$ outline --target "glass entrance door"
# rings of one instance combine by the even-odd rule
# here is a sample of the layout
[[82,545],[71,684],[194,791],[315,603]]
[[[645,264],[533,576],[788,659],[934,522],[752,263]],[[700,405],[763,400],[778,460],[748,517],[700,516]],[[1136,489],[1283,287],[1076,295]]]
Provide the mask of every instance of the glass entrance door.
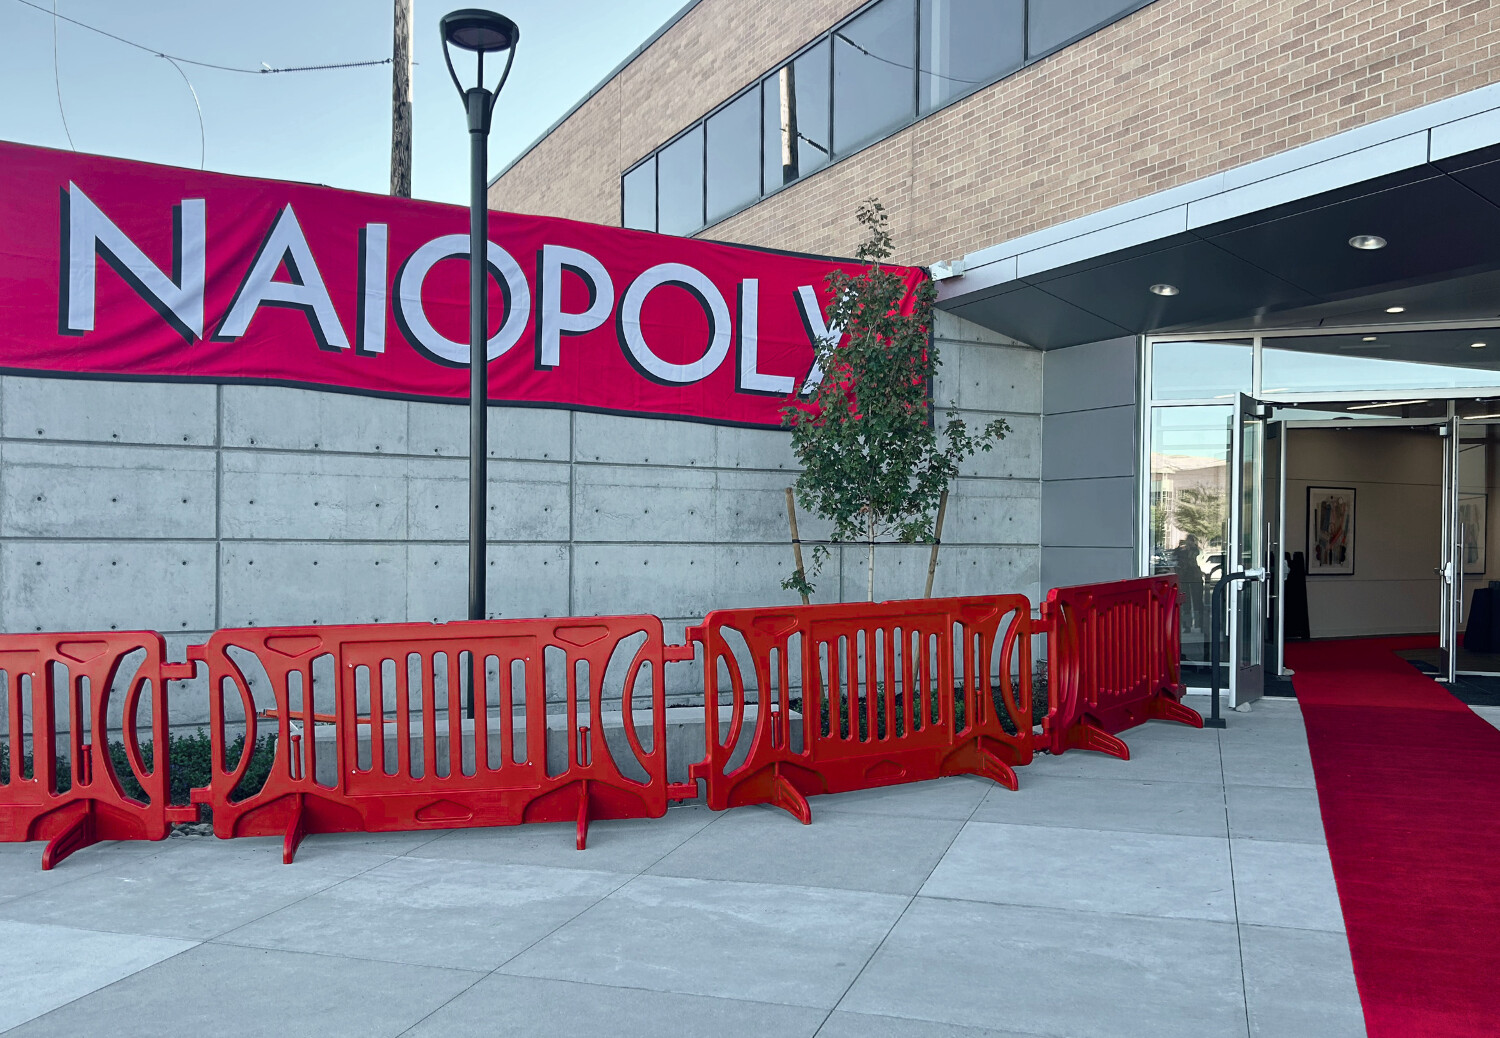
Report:
[[1267,425],[1259,402],[1241,393],[1235,405],[1232,433],[1230,542],[1226,555],[1226,576],[1237,571],[1246,576],[1228,589],[1229,705],[1234,708],[1261,698],[1264,684],[1264,651],[1266,639],[1266,586],[1264,578],[1267,547],[1265,447]]
[[1282,676],[1286,675],[1284,626],[1285,608],[1285,589],[1288,565],[1285,529],[1286,521],[1286,485],[1287,439],[1285,421],[1267,421],[1265,428],[1264,498],[1266,517],[1266,624],[1265,663],[1272,675]]
[[1459,639],[1458,630],[1462,617],[1464,586],[1464,559],[1465,529],[1459,511],[1460,485],[1461,419],[1454,415],[1443,430],[1442,537],[1439,568],[1440,620],[1439,638],[1440,652],[1438,680],[1452,683],[1457,677]]

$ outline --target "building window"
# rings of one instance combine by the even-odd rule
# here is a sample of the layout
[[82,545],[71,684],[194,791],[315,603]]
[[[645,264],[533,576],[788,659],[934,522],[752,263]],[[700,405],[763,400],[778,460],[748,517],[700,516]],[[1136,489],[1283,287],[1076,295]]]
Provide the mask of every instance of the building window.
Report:
[[850,152],[912,121],[915,101],[915,13],[912,0],[882,0],[832,33],[834,82],[833,141],[835,154]]
[[764,192],[768,193],[826,165],[831,158],[831,138],[829,132],[830,45],[824,40],[762,80]]
[[1033,54],[1046,54],[1095,31],[1143,6],[1140,0],[1029,0],[1028,37],[1028,53]]
[[658,229],[661,233],[680,235],[690,234],[704,226],[704,168],[703,125],[699,124],[658,152],[657,183],[658,187]]
[[754,202],[761,194],[760,115],[757,95],[753,91],[741,95],[706,121],[706,192],[707,222],[712,223]]
[[628,227],[686,236],[728,217],[785,186],[910,125],[916,119],[991,84],[1145,5],[1153,0],[874,0],[636,165],[622,176],[622,223]]
[[622,180],[622,222],[624,227],[652,231],[657,230],[656,195],[656,158],[654,155],[629,171]]
[[918,61],[920,111],[925,114],[1018,70],[1026,62],[1025,0],[920,0],[918,38],[921,44]]

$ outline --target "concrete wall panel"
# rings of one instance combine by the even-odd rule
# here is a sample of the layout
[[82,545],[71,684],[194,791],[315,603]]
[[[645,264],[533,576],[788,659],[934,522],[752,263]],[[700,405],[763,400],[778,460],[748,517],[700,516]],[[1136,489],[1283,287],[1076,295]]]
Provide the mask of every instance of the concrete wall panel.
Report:
[[715,463],[717,430],[714,426],[661,419],[637,418],[579,412],[574,416],[574,462],[693,467],[709,467]]
[[1051,546],[1107,547],[1133,547],[1135,542],[1136,516],[1136,481],[1129,477],[1082,480],[1049,480],[1042,485],[1042,527],[1047,533],[1047,543]]
[[1050,588],[1125,579],[1138,576],[1135,552],[1133,548],[1092,548],[1044,546],[1041,550],[1042,564],[1042,577],[1041,590],[1044,594]]
[[934,399],[938,406],[971,410],[1016,413],[1036,413],[1041,412],[1043,352],[1029,348],[996,346],[984,347],[967,345],[950,340],[938,340],[942,362],[934,379]]
[[1136,464],[1136,408],[1132,405],[1095,410],[1049,414],[1045,418],[1045,445],[1043,453],[1043,467],[1045,479],[1078,479],[1134,475]]
[[[566,541],[569,537],[569,468],[566,464],[491,460],[488,465],[487,507],[487,538],[501,541]],[[468,460],[415,457],[406,460],[407,480],[408,535],[414,540],[468,541]]]
[[[981,412],[956,412],[971,428],[983,426],[995,418],[1004,418],[1011,429],[1006,436],[988,452],[979,452],[960,466],[960,476],[1037,480],[1042,476],[1042,419],[1037,415],[996,414]],[[939,416],[940,427],[947,423],[948,413]]]
[[399,457],[388,458],[226,450],[223,463],[222,536],[235,539],[352,540],[389,540],[407,537],[407,460]]
[[1138,389],[1138,345],[1135,336],[1045,352],[1044,412],[1050,414],[1134,405]]
[[42,443],[12,442],[3,446],[4,477],[0,481],[0,536],[59,538],[214,538],[215,456],[212,451]]
[[322,392],[263,386],[224,386],[223,391],[223,444],[228,447],[256,447],[262,449],[400,454],[408,453],[407,402],[334,392]]
[[780,581],[792,573],[791,551],[783,546],[624,544],[600,545],[580,544],[574,548],[574,611],[580,614],[627,613],[647,612],[669,617],[701,617],[714,608],[785,604],[798,601],[795,595],[780,588]]
[[269,626],[372,623],[407,620],[407,551],[400,543],[349,543],[306,541],[230,542],[223,543],[221,566],[221,626]]
[[0,572],[5,580],[0,588],[0,627],[12,632],[130,629],[155,629],[163,632],[211,629],[214,625],[214,546],[211,542],[11,540],[0,546]]
[[[1035,604],[1039,573],[1038,551],[1034,546],[1014,547],[954,547],[945,545],[940,550],[933,590],[934,597],[1020,593],[1029,595]],[[930,545],[876,545],[875,596],[877,601],[920,598],[924,590],[930,555]],[[865,601],[867,594],[867,553],[864,547],[850,544],[843,547],[842,600],[850,602]],[[828,581],[826,588],[831,592],[836,584]],[[819,595],[814,601],[827,601]]]
[[[510,618],[536,616],[545,617],[569,615],[569,548],[562,544],[491,544],[487,546],[487,585],[490,615]],[[414,621],[444,622],[467,618],[468,560],[466,544],[412,544],[407,547],[408,570],[406,617]]]
[[958,479],[951,491],[942,537],[945,544],[997,544],[1034,546],[1041,519],[1041,493],[1039,484],[1031,481]]
[[[568,460],[571,413],[553,409],[492,406],[487,417],[487,441],[490,458],[541,460]],[[408,405],[408,448],[412,454],[467,458],[470,416],[466,404],[413,402]]]
[[212,446],[215,442],[216,386],[202,385],[39,378],[4,376],[0,381],[0,431],[6,438],[66,440],[112,443]]

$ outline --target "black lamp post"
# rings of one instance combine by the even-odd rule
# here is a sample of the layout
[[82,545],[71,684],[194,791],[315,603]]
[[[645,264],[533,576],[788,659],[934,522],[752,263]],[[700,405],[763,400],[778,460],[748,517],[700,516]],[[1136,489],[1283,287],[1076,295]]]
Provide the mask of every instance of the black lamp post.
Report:
[[[470,395],[469,620],[486,618],[487,405],[488,395],[487,358],[487,142],[493,109],[513,63],[519,31],[513,22],[500,14],[480,9],[463,9],[444,15],[440,21],[445,60],[454,83],[466,105],[471,146],[470,239]],[[454,68],[452,53],[454,47],[477,54],[476,86],[464,88]],[[484,87],[484,65],[486,54],[506,53],[505,67],[493,91]]]

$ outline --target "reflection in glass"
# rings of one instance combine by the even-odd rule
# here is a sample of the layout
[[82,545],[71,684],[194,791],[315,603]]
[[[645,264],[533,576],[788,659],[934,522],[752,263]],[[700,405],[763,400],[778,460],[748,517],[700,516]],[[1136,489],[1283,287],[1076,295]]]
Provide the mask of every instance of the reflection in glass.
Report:
[[1126,12],[1140,5],[1140,0],[1030,0],[1028,24],[1028,55],[1033,58],[1047,53],[1075,38],[1121,16]]
[[768,193],[828,164],[830,147],[829,124],[829,43],[825,40],[762,80],[764,191]]
[[662,233],[681,235],[691,234],[704,227],[703,128],[700,124],[658,153],[658,228]]
[[1239,393],[1251,393],[1254,349],[1248,340],[1232,340],[1220,342],[1159,342],[1152,347],[1151,396],[1156,399],[1231,399]]
[[834,152],[844,154],[880,137],[914,118],[915,98],[915,12],[912,0],[882,0],[834,33]]
[[926,113],[1021,67],[1025,56],[1025,0],[918,0],[921,48],[919,58],[920,110]]
[[707,223],[713,223],[755,201],[760,193],[759,97],[753,89],[729,104],[709,118],[706,123]]
[[[1153,574],[1177,574],[1181,591],[1182,659],[1185,667],[1208,664],[1209,595],[1224,573],[1230,507],[1228,481],[1233,405],[1152,408],[1151,418],[1150,465],[1150,561]],[[1206,676],[1200,673],[1193,683],[1204,683]]]
[[656,231],[656,157],[652,156],[629,172],[623,177],[623,226],[627,228]]
[[[1330,337],[1324,348],[1343,352],[1316,352],[1271,347],[1274,339],[1265,340],[1262,353],[1262,383],[1267,393],[1294,392],[1399,391],[1453,388],[1480,388],[1500,385],[1500,370],[1480,365],[1494,360],[1487,355],[1483,358],[1433,349],[1421,352],[1432,359],[1420,362],[1403,358],[1400,353],[1412,355],[1416,350],[1397,351],[1388,345],[1367,346],[1362,343],[1335,343]],[[1500,341],[1494,351],[1500,356]]]

